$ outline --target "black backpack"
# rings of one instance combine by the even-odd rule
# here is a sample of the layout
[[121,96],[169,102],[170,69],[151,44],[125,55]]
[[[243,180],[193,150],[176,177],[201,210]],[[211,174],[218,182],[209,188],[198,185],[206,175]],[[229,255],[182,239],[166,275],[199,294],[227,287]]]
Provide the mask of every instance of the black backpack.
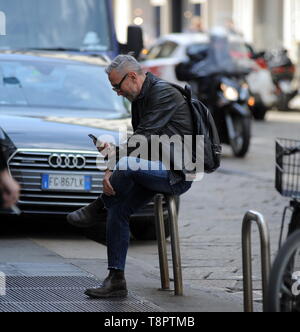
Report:
[[184,89],[176,84],[170,84],[175,88],[179,90],[183,95],[189,104],[195,126],[194,131],[195,136],[200,135],[204,136],[204,169],[205,173],[213,173],[220,167],[221,161],[222,148],[217,128],[214,120],[211,113],[207,107],[203,103],[197,99],[193,98],[192,93],[192,89],[188,84]]

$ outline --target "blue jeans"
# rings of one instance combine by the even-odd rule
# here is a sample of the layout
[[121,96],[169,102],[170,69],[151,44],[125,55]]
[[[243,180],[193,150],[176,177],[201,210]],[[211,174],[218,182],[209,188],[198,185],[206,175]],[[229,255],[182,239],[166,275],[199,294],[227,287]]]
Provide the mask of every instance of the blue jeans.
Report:
[[[114,171],[111,177],[110,182],[116,193],[116,196],[108,196],[104,194],[101,197],[107,210],[107,238],[108,268],[111,269],[125,270],[126,258],[129,245],[130,237],[129,220],[131,215],[147,205],[154,197],[157,193],[161,193],[175,195],[180,195],[188,191],[191,187],[193,183],[183,181],[175,185],[171,185],[169,179],[171,171],[167,171],[161,162],[151,162],[147,160],[139,160],[142,169],[135,170],[131,170],[129,166],[131,161],[136,158],[127,157],[121,159]],[[127,166],[127,170],[119,170],[124,169],[124,165]],[[160,170],[150,170],[154,168]]]

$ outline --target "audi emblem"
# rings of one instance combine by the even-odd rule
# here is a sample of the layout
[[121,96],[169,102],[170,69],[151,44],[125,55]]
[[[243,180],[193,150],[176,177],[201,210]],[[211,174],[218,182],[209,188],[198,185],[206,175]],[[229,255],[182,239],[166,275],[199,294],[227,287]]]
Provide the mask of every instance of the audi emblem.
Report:
[[68,155],[64,154],[52,154],[49,158],[48,162],[51,167],[55,168],[59,168],[66,169],[66,168],[73,169],[83,169],[86,165],[86,161],[85,157],[81,155],[77,155],[69,154]]

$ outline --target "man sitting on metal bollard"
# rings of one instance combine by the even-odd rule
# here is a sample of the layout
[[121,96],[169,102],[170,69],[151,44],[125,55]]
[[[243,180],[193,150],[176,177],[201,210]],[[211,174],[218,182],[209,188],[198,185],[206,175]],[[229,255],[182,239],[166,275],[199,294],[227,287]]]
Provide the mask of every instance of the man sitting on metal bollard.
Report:
[[[124,273],[127,253],[130,239],[129,220],[130,216],[150,202],[157,193],[176,195],[182,195],[192,187],[192,181],[187,181],[186,174],[183,169],[178,171],[175,165],[178,161],[175,153],[169,155],[170,161],[170,169],[166,168],[160,153],[156,151],[157,157],[138,158],[132,155],[132,144],[126,143],[126,154],[122,156],[121,149],[115,149],[108,143],[102,144],[99,150],[109,158],[108,168],[106,171],[103,183],[104,194],[90,205],[68,215],[68,223],[78,227],[90,227],[100,221],[101,212],[105,207],[107,211],[107,240],[109,276],[105,280],[102,287],[97,289],[88,289],[85,294],[92,298],[127,297],[127,288]],[[193,135],[193,122],[192,115],[187,102],[180,91],[166,82],[161,80],[150,73],[145,74],[136,59],[129,55],[120,55],[110,64],[106,71],[114,91],[120,96],[127,98],[132,104],[132,123],[134,131],[131,142],[136,138],[144,137],[151,152],[151,138],[164,135],[168,138],[176,136],[181,138]]]

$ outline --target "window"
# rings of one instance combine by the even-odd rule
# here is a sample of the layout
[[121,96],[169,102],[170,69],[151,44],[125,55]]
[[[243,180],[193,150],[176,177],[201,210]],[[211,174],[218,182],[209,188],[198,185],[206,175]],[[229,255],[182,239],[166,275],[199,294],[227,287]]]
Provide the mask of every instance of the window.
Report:
[[63,48],[86,49],[96,51],[106,51],[111,49],[111,40],[110,25],[107,6],[107,1],[101,0],[53,0],[49,1],[39,0],[0,0],[0,10],[4,12],[6,17],[6,36],[1,36],[0,41],[0,49],[46,48]]
[[149,60],[161,58],[166,58],[171,57],[174,52],[178,46],[178,44],[174,42],[168,41],[157,45],[156,45],[152,48],[151,48],[147,57],[148,61]]
[[0,106],[19,106],[26,107],[59,108],[89,110],[99,110],[124,113],[125,108],[123,100],[114,93],[107,78],[104,67],[74,63],[66,63],[39,61],[16,61],[2,60],[0,63],[0,80],[2,83],[0,86]]

